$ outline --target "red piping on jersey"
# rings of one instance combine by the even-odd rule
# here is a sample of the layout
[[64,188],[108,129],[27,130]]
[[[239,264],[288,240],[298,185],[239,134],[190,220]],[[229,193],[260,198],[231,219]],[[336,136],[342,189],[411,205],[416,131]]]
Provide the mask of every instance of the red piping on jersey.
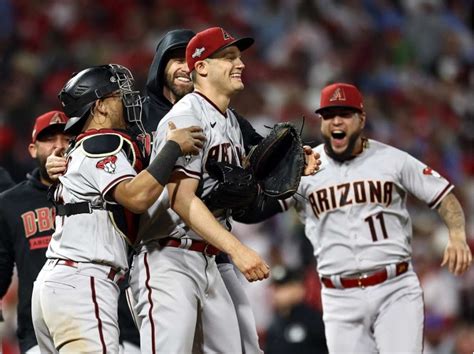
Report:
[[225,117],[223,118],[227,118],[227,114],[221,111],[210,99],[200,92],[196,92],[196,90],[194,93],[202,97],[203,98],[210,104],[220,113]]
[[147,259],[147,253],[145,253],[144,256],[144,264],[146,272],[146,279],[145,284],[148,291],[148,299],[150,306],[148,313],[151,330],[152,349],[152,353],[155,354],[155,327],[152,313],[153,309],[152,290],[149,284],[150,280],[150,271]]
[[96,297],[95,285],[95,281],[94,277],[90,277],[90,283],[92,294],[92,299],[94,304],[95,314],[96,318],[98,322],[98,327],[101,345],[102,345],[102,350],[103,354],[106,354],[107,350],[106,351],[106,346],[103,334],[102,326],[102,322],[100,318],[99,308]]
[[444,196],[448,190],[452,187],[452,184],[450,182],[443,190],[428,206],[431,208],[435,207]]
[[127,179],[131,179],[135,177],[136,176],[132,175],[128,174],[130,175],[124,175],[114,180],[107,185],[101,193],[105,200],[105,196],[109,191],[110,189],[120,182]]
[[201,175],[200,173],[189,170],[181,166],[177,166],[175,167],[174,167],[173,171],[179,171],[184,173],[194,178],[201,179]]

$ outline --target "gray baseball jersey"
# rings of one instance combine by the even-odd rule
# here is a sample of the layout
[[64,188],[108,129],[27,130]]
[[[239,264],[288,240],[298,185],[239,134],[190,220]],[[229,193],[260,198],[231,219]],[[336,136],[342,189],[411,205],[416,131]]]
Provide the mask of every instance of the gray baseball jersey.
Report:
[[[231,163],[240,166],[244,154],[243,139],[238,122],[233,112],[228,109],[224,115],[210,101],[198,93],[192,93],[179,101],[173,108],[160,122],[154,138],[154,145],[151,157],[152,160],[166,142],[167,124],[171,121],[179,128],[195,125],[201,127],[207,139],[203,148],[198,155],[180,157],[177,162],[175,168],[190,177],[201,180],[202,189],[200,197],[205,197],[218,182],[210,177],[205,168],[206,162],[210,158]],[[190,230],[174,211],[169,208],[169,199],[166,189],[159,198],[140,220],[139,239],[148,240],[170,236],[178,238],[184,236],[200,240],[201,237]],[[225,215],[218,211],[213,214],[225,226]]]
[[[164,192],[158,202],[154,204],[142,218],[140,228],[140,236],[144,245],[134,260],[131,272],[130,282],[136,302],[135,311],[137,315],[141,336],[141,344],[143,352],[154,352],[186,353],[192,351],[193,343],[198,336],[196,332],[196,324],[202,332],[202,349],[206,352],[242,352],[237,318],[232,301],[217,267],[214,257],[203,253],[182,248],[160,247],[154,240],[169,237],[197,240],[202,238],[192,231],[169,206],[168,194]],[[202,127],[207,139],[199,155],[179,158],[174,168],[192,178],[200,180],[202,187],[202,196],[206,195],[217,182],[209,177],[205,167],[207,159],[211,158],[240,165],[243,151],[243,139],[237,120],[231,111],[221,112],[205,97],[197,93],[191,93],[182,98],[160,122],[155,136],[152,159],[156,156],[166,142],[166,134],[168,130],[168,122],[172,121],[178,128],[194,125]],[[224,225],[226,216],[218,211],[214,215]]]
[[[128,270],[126,242],[122,233],[116,226],[108,211],[103,209],[96,209],[90,214],[79,214],[68,217],[56,216],[56,230],[52,237],[46,256],[50,258],[70,259],[79,262],[89,262],[104,263],[123,270]],[[120,151],[114,155],[103,157],[87,157],[81,145],[70,154],[66,173],[60,177],[60,185],[57,190],[57,196],[67,203],[89,202],[93,205],[99,206],[108,203],[117,204],[106,197],[107,193],[120,182],[134,177],[136,173],[124,153]]]
[[368,146],[362,154],[351,160],[341,163],[335,161],[327,156],[322,145],[313,149],[321,155],[321,170],[314,176],[303,177],[295,200],[297,209],[304,218],[306,235],[313,244],[315,257],[318,261],[318,272],[322,275],[347,274],[370,270],[411,258],[412,225],[406,206],[408,192],[433,208],[454,188],[445,178],[405,152],[373,140],[368,140]]
[[[322,290],[323,316],[329,352],[421,352],[423,337],[423,303],[421,287],[411,265],[406,266],[402,262],[411,260],[412,227],[406,204],[408,194],[412,194],[430,207],[435,208],[453,187],[445,178],[405,152],[373,140],[367,140],[363,153],[350,160],[340,163],[328,157],[322,144],[314,149],[321,157],[321,169],[315,176],[303,177],[296,197],[289,203],[294,203],[305,226],[305,233],[313,245],[319,274],[335,284],[335,288],[324,286]],[[385,270],[388,279],[373,286],[348,288],[342,286],[342,279],[362,279]],[[404,269],[403,273],[398,273],[399,269]]]

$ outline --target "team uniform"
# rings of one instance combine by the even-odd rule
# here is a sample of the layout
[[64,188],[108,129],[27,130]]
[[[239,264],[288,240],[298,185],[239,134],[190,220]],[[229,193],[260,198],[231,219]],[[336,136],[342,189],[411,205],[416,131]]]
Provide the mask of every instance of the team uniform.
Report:
[[408,192],[427,204],[432,208],[436,208],[453,187],[447,180],[407,153],[373,140],[368,140],[362,153],[350,160],[340,163],[329,157],[321,144],[313,150],[321,155],[320,171],[314,176],[303,177],[298,192],[299,196],[289,203],[294,203],[305,225],[305,233],[313,245],[319,274],[324,285],[322,291],[323,315],[329,352],[422,352],[424,314],[422,292],[419,281],[413,270],[411,262],[412,225],[406,206]]
[[78,137],[73,148],[68,155],[68,164],[66,173],[60,177],[60,183],[54,195],[62,214],[56,217],[56,228],[46,254],[48,259],[35,282],[32,301],[32,312],[36,335],[42,352],[55,352],[59,350],[81,352],[108,352],[117,353],[119,333],[117,314],[119,291],[117,282],[128,269],[127,250],[127,238],[131,234],[120,224],[124,217],[123,208],[110,199],[108,192],[121,182],[134,177],[137,173],[131,165],[135,162],[125,150],[126,141],[118,149],[103,156],[92,153],[84,147],[86,141],[108,134],[124,137],[124,134],[109,130],[87,132]]
[[[189,228],[169,206],[169,198],[165,190],[159,200],[141,217],[139,237],[142,241],[142,246],[135,257],[130,274],[130,284],[137,303],[135,307],[141,334],[141,344],[143,352],[191,353],[197,325],[201,325],[204,352],[242,353],[236,314],[231,299],[216,265],[215,257],[220,251],[208,244]],[[209,177],[205,167],[208,159],[228,162],[240,166],[243,153],[243,139],[235,116],[229,109],[223,114],[205,97],[198,93],[191,93],[182,98],[162,120],[157,129],[152,155],[152,160],[165,142],[165,136],[168,122],[172,121],[178,128],[194,125],[200,126],[208,138],[198,156],[179,158],[174,168],[192,178],[200,180],[200,196],[205,197],[215,185],[217,181]],[[227,213],[223,210],[213,212],[218,221],[225,226],[227,222]]]
[[39,171],[38,167],[32,173],[27,175],[27,179],[0,195],[0,299],[5,295],[10,285],[15,264],[17,268],[19,281],[17,320],[17,335],[21,352],[24,353],[37,345],[31,315],[31,296],[34,282],[46,259],[45,253],[54,230],[54,222],[55,210],[53,204],[47,200],[48,187],[40,182]]

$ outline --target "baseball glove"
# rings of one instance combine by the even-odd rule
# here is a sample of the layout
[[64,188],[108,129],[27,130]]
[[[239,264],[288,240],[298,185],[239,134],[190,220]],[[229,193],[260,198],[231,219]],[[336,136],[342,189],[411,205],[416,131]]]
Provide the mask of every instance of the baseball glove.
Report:
[[279,123],[274,126],[271,131],[250,153],[248,157],[249,168],[252,170],[254,177],[265,195],[281,199],[285,199],[291,196],[297,191],[305,166],[305,159],[304,152],[300,135],[294,126],[290,123]]
[[217,209],[226,209],[246,207],[252,203],[256,197],[258,192],[258,187],[252,175],[251,171],[246,170],[238,166],[232,165],[226,162],[221,162],[211,159],[206,163],[206,168],[210,176],[219,181],[208,195],[203,198],[203,200],[210,210]]

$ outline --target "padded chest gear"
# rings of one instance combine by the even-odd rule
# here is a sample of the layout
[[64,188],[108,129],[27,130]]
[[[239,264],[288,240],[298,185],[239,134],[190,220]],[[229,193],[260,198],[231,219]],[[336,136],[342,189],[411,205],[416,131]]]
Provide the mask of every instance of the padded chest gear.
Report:
[[93,158],[105,157],[116,154],[123,150],[132,166],[135,166],[137,156],[134,145],[130,138],[120,134],[111,132],[112,133],[106,133],[96,134],[84,137],[81,141],[83,150],[86,156]]

